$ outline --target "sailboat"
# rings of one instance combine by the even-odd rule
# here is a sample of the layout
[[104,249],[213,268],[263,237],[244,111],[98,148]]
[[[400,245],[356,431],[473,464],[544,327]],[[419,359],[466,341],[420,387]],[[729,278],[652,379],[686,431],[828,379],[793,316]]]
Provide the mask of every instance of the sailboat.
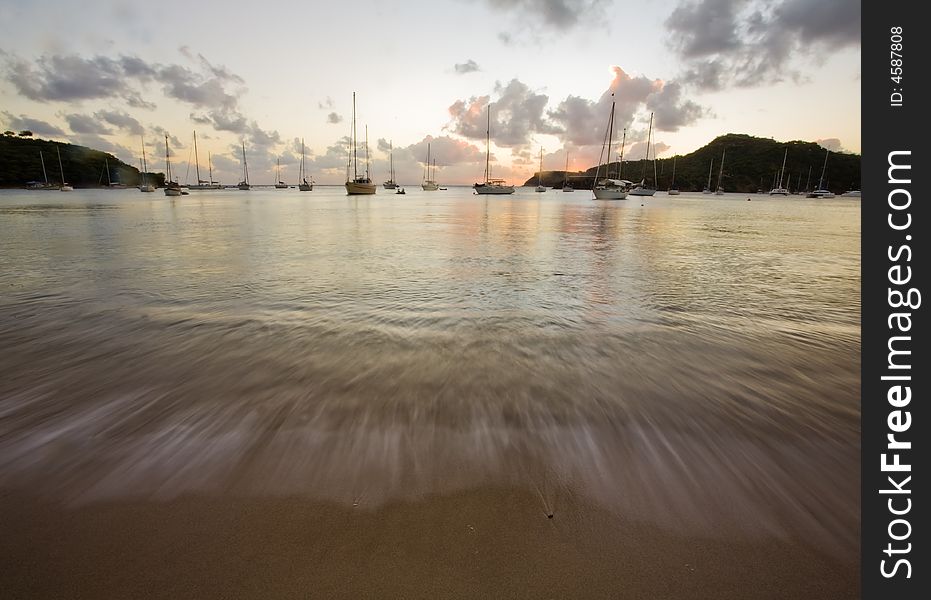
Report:
[[369,176],[368,143],[366,125],[366,138],[365,142],[366,158],[365,177],[359,175],[358,170],[357,144],[356,131],[356,95],[353,91],[352,145],[352,153],[350,159],[353,175],[351,181],[348,176],[348,167],[347,170],[347,180],[345,184],[348,195],[372,195],[376,193],[376,186],[371,180]]
[[168,134],[165,135],[166,155],[166,175],[164,192],[166,196],[181,196],[182,192],[180,184],[173,180],[170,161],[170,155],[168,143]]
[[538,183],[535,189],[535,192],[545,192],[547,188],[542,185],[543,154],[543,150],[541,146],[540,155],[540,169],[538,173]]
[[193,133],[193,141],[195,161],[195,171],[197,179],[197,183],[193,185],[188,186],[189,189],[199,190],[218,189],[223,188],[220,184],[212,180],[212,166],[209,152],[208,154],[208,161],[209,181],[202,180],[200,177],[199,166],[199,154],[197,146],[196,129]]
[[829,150],[826,150],[826,153],[823,168],[821,176],[819,180],[818,188],[807,194],[807,198],[832,198],[836,195],[823,187],[823,183],[826,170],[826,166],[829,153]]
[[142,142],[142,181],[139,187],[140,192],[154,192],[156,187],[147,181],[147,167],[145,153],[145,143],[143,137]]
[[238,189],[243,190],[250,190],[251,186],[249,180],[247,162],[244,147],[244,142],[242,142],[242,148],[243,170],[243,180],[237,185]]
[[709,166],[709,171],[707,183],[703,191],[704,194],[712,194],[710,187],[713,167],[713,158]]
[[40,160],[42,168],[43,173],[43,177],[44,183],[34,182],[30,182],[28,185],[29,189],[38,190],[50,190],[57,189],[57,186],[50,184],[48,178],[46,169],[44,161],[44,157],[42,152],[40,149]]
[[714,194],[718,195],[724,195],[724,190],[722,186],[723,171],[723,167],[726,153],[726,147],[722,152],[722,158],[721,163],[719,167],[719,173],[718,184]]
[[[612,94],[612,105],[609,115],[608,124],[597,166],[592,189],[595,199],[604,200],[621,200],[627,197],[629,187],[631,182],[610,177],[610,169],[611,146],[613,139],[615,108],[614,94]],[[605,175],[604,179],[599,179],[602,157],[606,157]],[[626,128],[623,135],[626,144]]]
[[789,190],[783,187],[783,180],[787,155],[788,148],[787,147],[784,154],[784,158],[781,170],[780,169],[778,184],[768,193],[771,195],[778,195],[789,196]]
[[569,156],[567,151],[566,160],[566,166],[564,178],[564,184],[562,188],[562,192],[574,192],[574,188],[570,187],[568,183],[569,171],[568,172],[569,164]]
[[[123,184],[118,180],[116,182],[112,181],[108,163],[108,159],[109,158],[105,157],[105,168],[107,172],[108,182],[108,189],[125,189],[127,186]],[[118,178],[118,172],[117,175]]]
[[382,184],[385,189],[395,189],[398,187],[395,179],[395,175],[393,163],[393,142],[389,142],[389,179]]
[[[630,190],[630,195],[635,196],[653,196],[655,193],[655,187],[649,187],[645,185],[645,177],[647,165],[649,161],[649,155],[651,146],[652,134],[653,113],[651,113],[647,144],[646,162],[644,162],[641,182],[639,183]],[[655,170],[655,148],[654,151],[654,184],[656,179]]]
[[66,192],[73,191],[73,187],[65,181],[61,159],[60,154],[60,150],[58,146],[56,146],[56,150],[58,154],[58,159],[60,167],[61,177],[62,183],[59,187],[59,191]]
[[280,158],[277,159],[276,181],[275,188],[278,189],[287,189],[288,185],[281,180],[280,171]]
[[422,189],[425,191],[436,191],[439,187],[430,171],[431,165],[431,145],[428,141],[427,157],[425,165],[424,176],[422,183]]
[[302,154],[300,166],[299,181],[299,185],[298,187],[299,191],[312,191],[313,187],[313,181],[308,182],[306,177],[304,141],[302,137],[301,143],[302,145]]
[[667,195],[679,195],[680,191],[675,186],[676,156],[674,156],[672,178],[669,189],[667,191]]
[[516,191],[513,185],[508,185],[504,179],[495,179],[490,177],[491,173],[490,164],[490,108],[491,104],[486,108],[488,113],[486,130],[486,166],[484,176],[484,182],[473,184],[474,193],[484,195],[495,195],[512,194]]

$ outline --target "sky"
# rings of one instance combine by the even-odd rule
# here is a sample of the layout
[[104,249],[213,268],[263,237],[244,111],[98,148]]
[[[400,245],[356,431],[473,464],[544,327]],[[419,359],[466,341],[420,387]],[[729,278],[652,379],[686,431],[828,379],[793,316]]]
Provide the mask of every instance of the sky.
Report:
[[198,3],[173,0],[150,3],[109,0],[0,0],[0,126],[17,132],[29,128],[38,137],[91,146],[137,166],[144,142],[150,170],[163,172],[167,133],[174,172],[193,184],[193,130],[204,180],[209,152],[215,179],[233,185],[242,178],[241,147],[244,143],[252,184],[273,183],[280,160],[282,180],[295,184],[304,139],[307,170],[318,184],[344,183],[355,91],[359,156],[364,158],[367,127],[371,175],[377,182],[387,178],[389,146],[401,184],[420,184],[429,142],[440,184],[470,184],[484,177],[487,108],[491,104],[492,174],[520,184],[539,169],[541,148],[545,170],[573,170],[587,169],[599,160],[612,101],[616,102],[616,140],[626,133],[625,160],[643,157],[653,113],[652,139],[658,157],[689,153],[722,134],[741,133],[774,139],[816,141],[834,151],[860,152],[860,0],[435,0],[328,2],[307,1]]

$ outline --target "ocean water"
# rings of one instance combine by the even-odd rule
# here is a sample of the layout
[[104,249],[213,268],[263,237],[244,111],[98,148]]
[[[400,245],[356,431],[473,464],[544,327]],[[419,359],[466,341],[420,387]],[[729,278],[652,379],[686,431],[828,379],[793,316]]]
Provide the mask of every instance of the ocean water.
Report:
[[859,535],[860,199],[687,194],[610,202],[591,200],[591,193],[523,190],[506,197],[476,196],[466,187],[426,193],[411,186],[403,196],[381,189],[375,197],[347,197],[342,187],[315,186],[314,190],[195,191],[179,199],[127,190],[78,190],[73,193],[3,191],[0,203],[0,488],[80,502],[204,494],[302,496],[367,505],[478,486],[521,485],[537,490],[543,511],[557,510],[568,496],[586,498],[628,517],[686,531],[803,538],[844,556],[856,556]]

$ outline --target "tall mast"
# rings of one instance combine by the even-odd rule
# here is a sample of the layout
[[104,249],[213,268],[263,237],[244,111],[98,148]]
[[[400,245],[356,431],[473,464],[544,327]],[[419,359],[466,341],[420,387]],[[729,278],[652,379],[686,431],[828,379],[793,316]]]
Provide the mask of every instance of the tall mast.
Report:
[[356,94],[357,93],[353,92],[353,116],[352,120],[353,138],[352,142],[353,144],[353,170],[354,180],[358,178],[357,167],[356,129]]
[[302,145],[302,156],[300,164],[300,171],[299,176],[302,183],[304,176],[304,163],[305,155],[304,144],[304,140],[302,137],[301,141]]
[[244,183],[249,184],[248,170],[246,156],[244,148],[244,141],[242,141],[243,168],[244,176]]
[[567,151],[566,161],[566,165],[564,177],[564,186],[562,187],[566,187],[568,182],[568,177],[569,159],[569,155]]
[[809,165],[809,170],[806,182],[805,190],[808,191],[810,190],[810,179],[812,167],[810,166]]
[[147,185],[147,167],[145,153],[145,147],[144,136],[142,139],[142,156],[143,178],[143,185]]
[[195,159],[196,175],[198,184],[202,183],[200,179],[199,168],[199,159],[197,147],[196,136],[196,130],[194,130],[194,147]]
[[622,142],[622,146],[620,154],[620,160],[618,178],[622,179],[623,164],[623,160],[626,143],[626,126],[623,130]]
[[607,160],[606,171],[606,179],[610,179],[611,146],[612,146],[615,115],[615,103],[612,99],[612,108],[609,119],[608,132],[608,140],[606,160]]
[[393,154],[393,141],[389,141],[389,150],[390,170],[389,168],[390,174],[390,180],[393,184],[394,180]]
[[211,155],[209,151],[208,152],[208,169],[210,182],[208,183],[212,184],[214,183],[212,177],[212,164]]
[[645,161],[643,164],[642,173],[642,182],[645,182],[645,177],[647,165],[649,162],[649,155],[652,129],[653,113],[651,113],[650,122],[648,132],[647,148],[646,152]]
[[676,162],[676,156],[674,156],[672,179],[670,186],[670,189],[674,187],[675,178]]
[[723,173],[723,166],[726,153],[726,147],[722,152],[722,161],[719,168],[719,176],[717,189],[721,189],[721,184]]
[[654,181],[654,188],[658,188],[658,180],[656,168],[656,161],[655,142],[653,145],[653,159]]
[[487,110],[486,142],[486,158],[485,181],[486,184],[489,181],[490,171],[489,172],[490,164],[490,108],[491,104],[489,103]]
[[543,150],[541,146],[540,155],[540,169],[538,175],[538,186],[543,184],[542,183],[542,177],[543,155]]
[[819,190],[823,189],[822,184],[823,186],[823,181],[826,170],[826,165],[829,153],[829,150],[826,150],[826,153],[824,162],[821,176],[819,179],[819,183],[818,188]]
[[713,157],[712,160],[709,166],[709,170],[708,181],[706,187],[706,189],[710,190],[710,184],[712,175],[713,165]]
[[108,159],[109,158],[105,157],[105,167],[107,172],[108,178],[108,186],[112,186],[112,182],[111,180],[110,173],[108,165]]
[[60,171],[61,175],[62,185],[65,185],[65,180],[63,172],[63,168],[61,159],[60,154],[60,150],[59,146],[56,146],[56,150],[58,155],[58,160],[60,167]]
[[168,182],[172,181],[171,172],[171,168],[169,155],[168,138],[168,134],[165,134],[166,156],[166,167]]
[[424,181],[430,180],[430,173],[431,151],[431,145],[428,141],[428,148],[427,159],[425,164],[424,175]]
[[781,170],[780,171],[779,179],[779,183],[778,187],[781,188],[783,187],[782,182],[783,184],[783,178],[784,174],[788,148],[787,147],[784,154],[784,158]]
[[42,166],[44,180],[46,185],[48,184],[48,179],[46,170],[44,162],[44,158],[41,149],[40,152],[40,159]]
[[276,177],[276,184],[280,182],[281,181],[280,176],[280,158],[281,157],[277,158]]

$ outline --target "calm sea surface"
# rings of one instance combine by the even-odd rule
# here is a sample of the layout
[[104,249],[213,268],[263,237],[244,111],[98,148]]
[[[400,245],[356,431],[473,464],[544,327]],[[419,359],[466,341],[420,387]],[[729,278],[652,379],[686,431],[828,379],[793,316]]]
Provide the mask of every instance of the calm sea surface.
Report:
[[136,191],[0,192],[0,486],[82,502],[136,497],[156,499],[188,494],[299,495],[368,504],[483,485],[528,485],[538,490],[542,508],[555,510],[567,494],[583,496],[628,516],[686,530],[739,532],[751,536],[803,536],[843,554],[856,553],[859,532],[860,200],[700,194],[600,202],[584,191],[535,193],[528,187],[509,197],[475,197],[468,188],[348,197],[341,187],[317,187],[307,194],[293,190],[204,191],[173,199]]

